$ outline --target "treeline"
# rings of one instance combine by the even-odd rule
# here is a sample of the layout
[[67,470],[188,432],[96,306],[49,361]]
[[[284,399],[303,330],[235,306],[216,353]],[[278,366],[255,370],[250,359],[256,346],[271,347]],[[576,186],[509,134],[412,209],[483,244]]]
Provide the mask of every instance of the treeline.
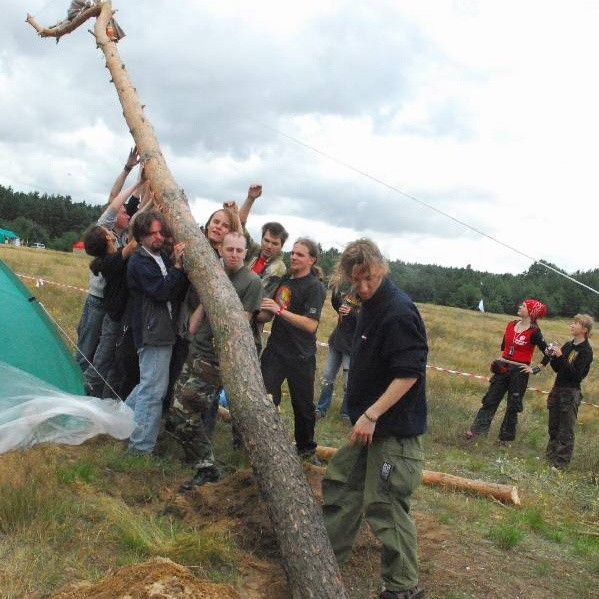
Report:
[[[599,317],[599,296],[539,264],[534,264],[525,272],[517,275],[487,273],[467,268],[456,268],[392,261],[390,265],[390,278],[416,302],[427,303],[477,310],[482,298],[485,311],[498,313],[515,314],[518,306],[525,298],[532,297],[548,304],[550,316],[570,317],[580,312]],[[594,289],[599,289],[599,268],[590,271],[569,273],[572,277]],[[321,252],[320,264],[328,277],[340,253],[337,249],[332,248]]]
[[71,251],[73,244],[80,239],[83,232],[89,225],[98,219],[102,211],[102,207],[90,205],[84,202],[73,202],[69,196],[51,196],[34,192],[28,193],[16,192],[10,188],[0,187],[0,228],[8,229],[16,233],[24,244],[43,243],[49,248],[62,251]]
[[[453,268],[393,261],[390,265],[390,277],[417,302],[473,309],[478,309],[479,301],[483,299],[485,310],[491,312],[513,314],[522,300],[528,297],[534,297],[548,304],[550,316],[570,317],[579,312],[584,312],[599,317],[599,296],[538,264],[532,265],[526,272],[519,274],[495,274],[473,270],[469,267],[463,268]],[[0,227],[11,230],[27,243],[44,243],[48,248],[70,252],[74,242],[78,240],[85,229],[99,218],[103,207],[89,205],[83,202],[73,203],[70,197],[41,195],[37,192],[25,194],[0,186]],[[336,248],[321,250],[320,265],[328,278],[340,254]],[[595,289],[599,289],[599,268],[592,271],[569,273],[576,279]],[[287,251],[285,257],[287,264],[289,257]]]

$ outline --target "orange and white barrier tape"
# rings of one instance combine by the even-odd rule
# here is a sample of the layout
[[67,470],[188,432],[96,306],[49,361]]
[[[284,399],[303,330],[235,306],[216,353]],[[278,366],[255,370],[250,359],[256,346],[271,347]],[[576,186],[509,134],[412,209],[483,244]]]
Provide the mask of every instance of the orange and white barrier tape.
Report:
[[42,287],[45,283],[66,288],[86,293],[88,293],[88,290],[80,287],[75,286],[53,281],[44,279],[37,277],[30,276],[19,273],[15,273],[19,278],[35,281],[35,287]]
[[[464,377],[477,379],[486,381],[486,382],[490,381],[490,377],[471,373],[458,371],[427,364],[427,368],[437,371]],[[545,395],[549,395],[549,391],[544,390],[533,387],[527,387],[527,391],[528,390]],[[599,408],[599,405],[584,401],[581,401],[581,403],[597,408]]]

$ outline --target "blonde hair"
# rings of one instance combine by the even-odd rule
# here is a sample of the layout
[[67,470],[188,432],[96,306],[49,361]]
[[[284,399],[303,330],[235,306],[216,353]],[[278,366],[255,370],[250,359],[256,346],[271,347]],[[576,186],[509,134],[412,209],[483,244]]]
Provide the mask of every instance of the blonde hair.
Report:
[[226,216],[230,226],[229,232],[233,232],[242,233],[242,230],[240,226],[239,219],[235,213],[230,209],[226,207],[222,207],[213,212],[207,220],[204,228],[207,230],[213,217],[219,212],[223,212]]
[[576,314],[573,319],[576,323],[577,322],[582,325],[586,330],[585,337],[587,338],[591,335],[591,331],[594,323],[594,319],[590,315],[586,314]]
[[352,275],[356,270],[369,270],[375,267],[382,269],[382,274],[386,276],[389,272],[389,266],[387,261],[383,256],[378,247],[372,240],[365,238],[361,238],[348,244],[344,250],[337,263],[331,279],[332,287],[337,288],[345,281],[351,281]]

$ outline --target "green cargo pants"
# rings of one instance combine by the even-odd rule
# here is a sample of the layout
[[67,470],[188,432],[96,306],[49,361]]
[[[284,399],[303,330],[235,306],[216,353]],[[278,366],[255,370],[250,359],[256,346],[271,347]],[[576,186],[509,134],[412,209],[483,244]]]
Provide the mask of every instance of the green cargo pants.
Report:
[[418,582],[417,544],[416,527],[409,513],[412,494],[421,481],[424,458],[421,436],[407,439],[388,438],[376,441],[370,446],[344,446],[338,451],[329,464],[322,483],[324,521],[338,562],[342,564],[347,560],[363,517],[365,517],[373,532],[382,544],[381,574],[385,588],[391,591],[400,591],[413,588]]

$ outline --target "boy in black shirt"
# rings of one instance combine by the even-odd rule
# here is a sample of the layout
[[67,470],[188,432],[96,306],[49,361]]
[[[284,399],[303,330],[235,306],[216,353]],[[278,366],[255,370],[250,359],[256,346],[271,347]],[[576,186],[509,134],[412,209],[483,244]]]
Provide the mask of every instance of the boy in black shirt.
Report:
[[588,374],[593,358],[593,352],[588,340],[593,323],[592,317],[587,314],[577,314],[569,327],[574,338],[561,347],[552,348],[551,366],[557,374],[555,382],[547,400],[547,405],[549,413],[548,426],[549,440],[546,450],[546,456],[555,470],[562,470],[569,464],[573,452],[575,436],[574,431],[578,409],[582,397],[580,389],[580,383]]

